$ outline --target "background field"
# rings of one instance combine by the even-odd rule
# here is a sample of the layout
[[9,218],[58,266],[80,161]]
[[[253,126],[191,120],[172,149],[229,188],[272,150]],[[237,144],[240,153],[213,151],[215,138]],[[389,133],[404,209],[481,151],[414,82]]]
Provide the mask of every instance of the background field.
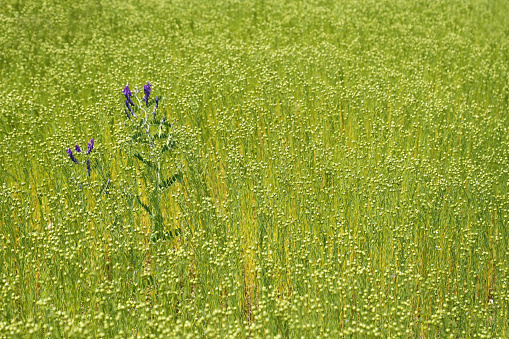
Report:
[[[0,0],[0,337],[266,337],[309,337],[508,338],[509,332],[509,1],[386,1],[250,0],[244,1]],[[170,231],[180,228],[183,234],[168,241],[150,242],[150,219],[134,197],[148,189],[140,184],[140,167],[128,160],[118,145],[126,139],[122,89],[128,81],[133,91],[150,81],[168,122],[175,120],[175,134],[179,147],[168,173],[183,165],[184,178],[163,195],[165,228]],[[90,138],[97,140],[92,156],[95,165],[90,178],[66,156],[65,150],[79,143],[83,149]],[[104,193],[105,180],[110,179],[108,194]]]

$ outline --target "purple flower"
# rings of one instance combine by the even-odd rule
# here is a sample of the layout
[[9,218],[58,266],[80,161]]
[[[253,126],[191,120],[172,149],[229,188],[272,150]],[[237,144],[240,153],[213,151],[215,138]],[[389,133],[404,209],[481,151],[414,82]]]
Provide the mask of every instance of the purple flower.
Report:
[[127,108],[125,108],[125,112],[127,117],[130,119],[131,117]]
[[144,96],[143,100],[145,100],[147,105],[148,105],[148,101],[150,94],[151,90],[151,86],[149,82],[147,82],[147,83],[144,87],[144,92],[145,96]]
[[159,96],[156,96],[155,101],[155,108],[158,108]]
[[90,162],[88,158],[86,161],[86,164],[89,177],[90,176],[91,170]]
[[81,149],[80,149],[79,145],[76,144],[75,147],[76,152],[81,153]]
[[123,92],[124,96],[125,94],[126,99],[129,99],[132,95],[132,94],[129,88],[128,84],[127,84],[124,89]]
[[70,149],[66,149],[68,150],[66,151],[71,160],[76,163],[80,163],[79,162],[75,157],[72,152],[71,148],[68,148]]
[[131,99],[132,95],[132,94],[129,88],[128,84],[124,87],[123,93],[126,98],[126,105],[129,109],[130,108],[129,105],[133,106],[134,108],[134,104]]
[[90,141],[87,146],[88,146],[87,149],[86,155],[89,155],[92,150],[94,146],[94,139],[92,138],[91,137]]

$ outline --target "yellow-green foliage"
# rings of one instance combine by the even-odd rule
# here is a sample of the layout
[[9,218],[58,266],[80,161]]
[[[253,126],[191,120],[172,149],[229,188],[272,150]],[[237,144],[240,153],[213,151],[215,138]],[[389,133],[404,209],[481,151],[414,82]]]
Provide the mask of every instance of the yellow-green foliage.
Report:
[[[503,0],[336,0],[209,0],[0,0],[0,337],[250,337],[508,338],[509,328],[509,4]],[[152,187],[143,180],[140,170],[119,147],[127,140],[122,90],[128,81],[133,90],[149,82],[162,99],[162,113],[173,124],[179,159],[165,164],[170,176],[182,166],[184,177],[162,195],[161,205],[166,231],[181,229],[182,234],[165,241],[150,241],[150,218],[134,197],[146,198]],[[83,149],[92,137],[96,142],[91,158],[96,165],[90,178],[64,152],[78,142]]]

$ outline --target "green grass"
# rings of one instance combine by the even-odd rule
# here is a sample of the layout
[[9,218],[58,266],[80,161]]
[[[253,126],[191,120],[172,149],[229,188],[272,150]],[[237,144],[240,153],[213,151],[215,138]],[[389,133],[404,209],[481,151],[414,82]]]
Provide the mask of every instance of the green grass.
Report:
[[[258,337],[507,338],[509,334],[509,40],[508,1],[443,1],[377,0],[304,1],[262,0],[232,1],[0,0],[0,337],[119,337]],[[179,152],[165,165],[169,176],[182,166],[184,177],[161,195],[162,217],[167,231],[181,230],[183,234],[164,241],[150,241],[151,220],[135,196],[145,201],[152,187],[143,180],[143,168],[121,151],[127,136],[122,90],[128,81],[131,89],[140,88],[150,80],[154,95],[162,96],[161,112],[173,125]],[[96,165],[90,178],[66,156],[65,150],[79,143],[83,149],[90,138],[97,140],[91,158]],[[107,195],[104,190],[106,178],[110,179]]]

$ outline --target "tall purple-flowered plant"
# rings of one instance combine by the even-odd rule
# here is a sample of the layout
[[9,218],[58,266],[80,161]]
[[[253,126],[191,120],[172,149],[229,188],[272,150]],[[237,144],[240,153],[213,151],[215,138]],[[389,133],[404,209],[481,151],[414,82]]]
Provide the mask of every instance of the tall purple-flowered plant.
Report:
[[81,147],[80,149],[79,145],[76,144],[75,147],[76,152],[81,153]]
[[147,83],[144,87],[144,92],[145,96],[144,96],[143,100],[146,101],[147,106],[148,105],[148,101],[150,94],[151,90],[151,86],[149,82],[147,82]]
[[[170,155],[165,151],[172,150],[174,144],[172,130],[173,124],[165,124],[164,110],[160,114],[162,119],[160,121],[156,120],[156,115],[160,102],[164,106],[160,96],[158,95],[150,99],[151,91],[151,84],[148,80],[146,84],[133,91],[133,95],[136,99],[136,105],[132,107],[126,100],[131,96],[125,87],[123,92],[125,97],[126,103],[124,111],[128,118],[136,117],[133,112],[141,113],[139,124],[130,124],[135,121],[126,121],[133,134],[131,138],[126,139],[124,145],[127,146],[127,155],[138,160],[141,166],[141,170],[145,169],[147,175],[144,180],[148,184],[156,189],[147,191],[146,197],[148,202],[147,205],[141,201],[138,196],[138,201],[150,215],[151,223],[151,240],[166,239],[162,205],[162,193],[174,183],[181,180],[183,174],[180,170],[171,176],[167,176],[167,170],[164,165]],[[135,145],[144,149],[149,147],[152,151],[158,144],[160,140],[161,145],[160,152],[151,152],[150,158],[147,159],[136,151],[133,154],[131,146]],[[141,131],[141,136],[146,132],[148,138],[139,137]],[[149,118],[151,108],[153,119]],[[162,138],[166,139],[166,145],[163,144]],[[146,103],[146,107],[143,107],[142,99]],[[143,89],[143,95],[140,101],[141,92]],[[169,237],[174,237],[171,233]],[[159,127],[156,131],[157,124]],[[169,143],[171,139],[171,146]]]
[[68,148],[67,151],[66,151],[71,160],[76,163],[80,163],[79,162],[75,157],[72,152],[71,148]]
[[90,141],[87,146],[87,150],[86,155],[89,155],[92,150],[94,146],[94,139],[92,138],[91,137]]

